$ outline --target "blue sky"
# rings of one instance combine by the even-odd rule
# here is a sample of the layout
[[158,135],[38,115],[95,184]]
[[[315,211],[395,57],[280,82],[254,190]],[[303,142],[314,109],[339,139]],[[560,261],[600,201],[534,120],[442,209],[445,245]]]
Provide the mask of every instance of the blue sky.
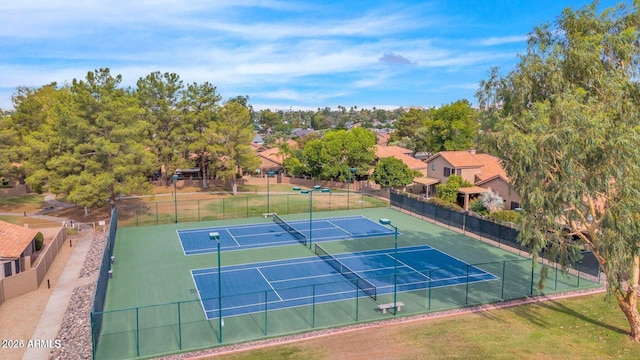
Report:
[[[321,107],[395,108],[402,106],[438,106],[466,98],[474,104],[479,81],[486,78],[490,68],[496,66],[507,72],[517,63],[517,54],[526,51],[526,37],[535,25],[554,21],[565,7],[581,7],[591,2],[577,0],[499,1],[495,0],[371,1],[205,0],[83,0],[23,0],[0,2],[3,24],[0,28],[0,109],[12,109],[11,96],[18,86],[40,87],[51,82],[62,84],[85,78],[87,72],[100,68],[110,68],[112,73],[123,75],[123,86],[134,86],[137,80],[155,71],[177,73],[186,84],[208,82],[216,86],[223,99],[247,95],[255,109],[314,109]],[[618,3],[610,0],[600,2],[600,8]]]

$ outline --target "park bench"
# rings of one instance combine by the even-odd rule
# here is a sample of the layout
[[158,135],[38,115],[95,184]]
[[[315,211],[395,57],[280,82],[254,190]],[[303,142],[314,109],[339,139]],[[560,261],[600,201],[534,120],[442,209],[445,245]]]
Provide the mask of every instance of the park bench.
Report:
[[[378,308],[383,314],[386,313],[388,309],[390,309],[394,308],[393,303],[389,303],[385,304],[380,304],[379,303]],[[405,305],[401,302],[397,302],[397,310],[398,312],[401,311],[401,307]]]

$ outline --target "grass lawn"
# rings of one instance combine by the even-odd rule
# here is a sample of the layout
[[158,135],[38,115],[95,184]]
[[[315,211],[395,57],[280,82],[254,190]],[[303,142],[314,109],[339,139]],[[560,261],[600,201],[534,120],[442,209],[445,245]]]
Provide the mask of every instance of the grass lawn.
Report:
[[60,226],[60,222],[54,222],[42,219],[35,218],[31,217],[15,216],[4,216],[0,215],[0,220],[14,224],[19,225],[29,224],[30,225],[36,225],[41,227],[47,225],[54,227]]
[[47,204],[44,201],[44,194],[28,194],[26,195],[0,196],[0,212],[8,212],[21,213],[26,211],[27,213],[34,212],[41,210]]
[[231,360],[266,359],[569,359],[636,359],[640,357],[640,344],[632,343],[626,333],[628,327],[625,319],[615,303],[603,300],[603,293],[570,299],[555,300],[503,309],[438,319],[429,319],[393,325],[382,326],[336,334],[289,344],[219,356],[214,358]]

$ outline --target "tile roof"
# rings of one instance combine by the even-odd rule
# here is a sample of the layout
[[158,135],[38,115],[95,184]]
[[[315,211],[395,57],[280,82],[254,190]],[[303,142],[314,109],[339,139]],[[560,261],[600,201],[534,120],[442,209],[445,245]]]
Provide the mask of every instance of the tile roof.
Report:
[[480,182],[496,176],[502,176],[508,183],[509,179],[506,173],[501,164],[501,159],[491,155],[487,154],[475,154],[474,157],[483,165],[481,169],[480,173],[476,174],[476,182]]
[[443,151],[434,155],[425,161],[428,163],[439,156],[443,157],[446,161],[456,168],[479,168],[480,171],[475,175],[475,183],[481,183],[491,178],[498,176],[503,177],[508,183],[509,179],[501,164],[501,159],[497,157],[487,154],[474,153],[469,151]]
[[433,159],[439,156],[443,157],[449,163],[456,168],[482,167],[484,165],[475,158],[477,154],[473,154],[468,151],[441,151],[433,156],[426,161],[429,162]]
[[410,155],[413,153],[412,150],[398,146],[386,146],[376,145],[375,156],[379,158],[394,156],[399,155]]
[[376,145],[375,155],[378,159],[386,157],[393,157],[398,159],[402,161],[412,170],[423,170],[427,168],[427,164],[426,163],[411,156],[412,150],[405,148],[397,146],[384,146]]
[[38,231],[9,223],[8,222],[0,221],[0,258],[11,258],[18,259],[20,256],[37,235]]

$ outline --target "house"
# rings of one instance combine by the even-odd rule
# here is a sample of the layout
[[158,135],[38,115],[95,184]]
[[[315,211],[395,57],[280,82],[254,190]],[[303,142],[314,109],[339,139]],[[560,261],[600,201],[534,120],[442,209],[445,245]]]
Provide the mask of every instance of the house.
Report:
[[435,195],[435,186],[440,183],[445,183],[450,175],[457,175],[473,184],[474,186],[460,189],[460,193],[464,196],[464,208],[468,210],[468,204],[471,199],[491,189],[503,198],[504,204],[503,209],[514,209],[520,207],[520,198],[516,191],[511,187],[508,177],[501,164],[501,160],[495,156],[476,153],[474,149],[467,151],[442,151],[430,157],[426,160],[427,167],[426,176],[421,178],[416,178],[414,182],[419,190],[415,192],[423,193],[427,196]]
[[34,257],[36,252],[35,239],[38,233],[38,231],[9,223],[0,220],[0,279],[11,276],[30,269],[32,264],[32,257]]
[[426,175],[427,168],[427,164],[424,162],[414,158],[412,155],[413,151],[409,149],[398,146],[386,146],[376,145],[375,155],[377,159],[388,157],[392,157],[396,158],[400,160],[404,163],[412,170],[418,171],[424,175]]

